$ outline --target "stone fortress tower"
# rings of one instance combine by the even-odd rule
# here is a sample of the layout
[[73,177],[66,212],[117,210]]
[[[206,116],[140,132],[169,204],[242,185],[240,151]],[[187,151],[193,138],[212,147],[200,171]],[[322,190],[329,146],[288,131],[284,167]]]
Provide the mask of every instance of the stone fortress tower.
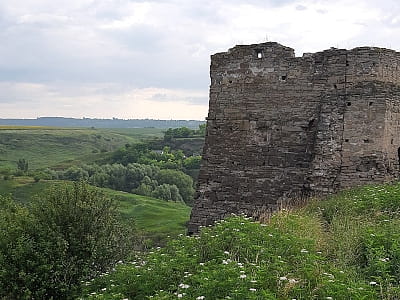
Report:
[[209,112],[207,120],[207,131],[196,197],[188,229],[189,233],[196,233],[200,225],[208,225],[232,213],[243,213],[257,217],[263,212],[277,210],[282,202],[314,193],[326,194],[345,188],[364,184],[391,181],[399,178],[400,131],[400,53],[392,50],[372,47],[361,47],[350,50],[332,48],[328,50],[296,57],[292,49],[273,42],[236,46],[228,51],[211,55],[211,78]]

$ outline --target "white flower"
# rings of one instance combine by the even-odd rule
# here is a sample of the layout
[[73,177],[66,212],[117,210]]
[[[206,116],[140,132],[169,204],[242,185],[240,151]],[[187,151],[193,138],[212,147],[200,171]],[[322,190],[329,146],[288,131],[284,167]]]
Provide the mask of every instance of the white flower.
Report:
[[246,274],[242,274],[241,273],[240,278],[246,278],[248,276]]
[[178,287],[185,289],[189,288],[189,285],[182,283],[178,285],[180,286]]
[[295,279],[289,279],[289,281],[288,279],[289,283],[297,283],[299,282]]
[[370,285],[377,285],[377,282],[373,281],[369,282]]
[[202,300],[206,298],[204,296],[200,296],[195,299],[197,300]]
[[303,253],[307,253],[309,252],[305,249],[301,249],[301,251],[299,252]]
[[183,294],[178,294],[177,296],[178,298],[182,298],[183,296]]
[[333,298],[329,296],[324,299],[330,300],[333,300]]
[[253,292],[257,291],[256,290],[255,288],[250,288],[249,290]]
[[287,277],[286,276],[281,276],[283,277],[279,277],[280,282],[281,281],[283,281],[287,280]]
[[380,258],[379,261],[385,262],[389,261],[389,258]]
[[228,251],[224,251],[224,255],[225,254],[229,255],[230,253]]

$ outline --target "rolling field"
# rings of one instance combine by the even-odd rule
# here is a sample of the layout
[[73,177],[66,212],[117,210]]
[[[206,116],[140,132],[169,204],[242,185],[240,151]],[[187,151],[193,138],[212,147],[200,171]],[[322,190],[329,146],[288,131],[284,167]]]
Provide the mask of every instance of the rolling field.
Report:
[[[69,166],[90,163],[107,155],[108,152],[118,149],[128,143],[132,143],[163,136],[163,129],[149,128],[120,129],[66,128],[23,126],[0,126],[0,170],[10,169],[15,170],[17,161],[22,158],[26,159],[29,164],[29,171],[48,167],[56,169],[68,168]],[[147,238],[158,243],[164,240],[168,235],[175,236],[186,231],[185,227],[190,213],[190,208],[182,203],[168,202],[162,200],[106,189],[102,189],[104,193],[117,201],[121,215],[124,220],[134,219],[138,229]],[[28,203],[34,195],[38,195],[55,186],[69,184],[63,181],[43,181],[35,182],[32,177],[27,176],[15,177],[11,180],[3,180],[3,176],[0,176],[0,195],[11,195],[17,202]]]
[[[125,220],[133,219],[137,227],[145,237],[155,242],[159,242],[165,240],[168,235],[173,236],[186,232],[186,223],[189,218],[191,208],[181,203],[171,202],[133,194],[107,189],[101,189],[104,193],[117,202],[121,216]],[[31,177],[17,177],[12,180],[0,180],[0,195],[11,195],[14,200],[23,203],[28,203],[33,197],[38,196],[54,186],[62,186],[67,183],[63,181],[45,181],[35,182]]]
[[29,163],[29,169],[32,170],[49,167],[58,168],[63,168],[84,162],[89,163],[104,153],[115,150],[127,143],[133,143],[145,139],[162,136],[162,129],[150,128],[118,129],[60,128],[27,126],[0,126],[0,169],[15,169],[17,161],[22,158],[26,159]]

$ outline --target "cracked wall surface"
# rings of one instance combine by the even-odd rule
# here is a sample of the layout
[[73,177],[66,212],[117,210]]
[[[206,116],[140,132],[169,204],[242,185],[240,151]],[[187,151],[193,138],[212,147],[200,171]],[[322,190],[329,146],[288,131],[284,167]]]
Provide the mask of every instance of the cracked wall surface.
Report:
[[279,208],[283,203],[315,193],[326,194],[345,188],[375,182],[391,181],[398,177],[399,164],[400,78],[399,74],[400,53],[383,48],[361,47],[350,50],[334,49],[296,57],[293,49],[271,42],[260,44],[237,46],[226,52],[214,54],[211,58],[210,74],[211,78],[209,112],[207,120],[207,130],[202,163],[198,181],[197,193],[188,228],[189,233],[196,233],[199,227],[208,225],[232,213],[242,213],[256,217]]

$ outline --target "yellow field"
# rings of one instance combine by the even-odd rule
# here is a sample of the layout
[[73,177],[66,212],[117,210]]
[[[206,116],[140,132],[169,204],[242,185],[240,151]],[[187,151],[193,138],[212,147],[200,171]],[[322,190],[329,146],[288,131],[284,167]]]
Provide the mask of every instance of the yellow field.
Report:
[[61,129],[57,127],[43,126],[28,126],[10,125],[0,125],[0,130],[27,130],[44,129]]

